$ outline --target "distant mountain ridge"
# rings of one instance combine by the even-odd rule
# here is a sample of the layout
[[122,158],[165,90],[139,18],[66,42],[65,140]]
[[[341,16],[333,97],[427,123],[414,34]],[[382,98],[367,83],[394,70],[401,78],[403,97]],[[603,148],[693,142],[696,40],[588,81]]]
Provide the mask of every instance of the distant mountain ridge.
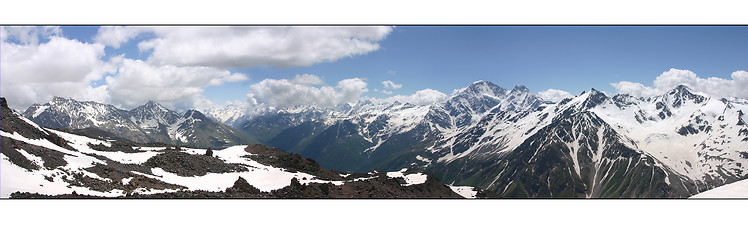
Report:
[[[350,171],[365,171],[384,166],[382,162],[403,151],[408,150],[417,143],[431,141],[438,137],[474,123],[495,106],[500,105],[499,110],[514,111],[536,107],[546,102],[520,84],[511,90],[507,90],[487,81],[478,81],[457,91],[448,100],[428,105],[417,105],[395,101],[391,102],[367,99],[351,104],[343,104],[331,108],[309,107],[297,107],[277,109],[267,109],[259,113],[237,117],[245,120],[240,123],[234,122],[236,127],[263,143],[314,158],[326,167]],[[219,112],[225,115],[213,117],[219,119],[223,116],[238,116],[238,112],[226,113],[236,106],[207,112]],[[345,163],[339,160],[346,159]]]
[[[416,106],[405,103],[377,103],[366,100],[330,108],[310,108],[296,107],[290,110],[267,111],[257,116],[247,117],[240,128],[251,136],[261,130],[264,143],[313,158],[327,168],[356,171],[365,171],[376,168],[391,170],[406,167],[419,167],[449,183],[475,186],[492,191],[501,197],[686,197],[711,188],[746,178],[748,169],[748,130],[745,125],[744,112],[748,110],[745,98],[716,99],[682,85],[658,96],[644,98],[621,94],[611,97],[594,89],[558,102],[547,102],[520,85],[508,90],[486,81],[478,81],[452,94],[447,100],[424,106]],[[536,179],[546,179],[543,185]]]
[[35,104],[29,107],[22,115],[43,127],[76,129],[95,128],[107,131],[126,139],[142,143],[153,142],[200,147],[222,147],[240,144],[252,144],[258,142],[245,134],[213,119],[207,117],[199,111],[191,110],[182,115],[166,108],[156,102],[152,101],[128,111],[117,108],[111,105],[88,101],[84,102],[58,97],[54,97],[50,102],[43,104]]

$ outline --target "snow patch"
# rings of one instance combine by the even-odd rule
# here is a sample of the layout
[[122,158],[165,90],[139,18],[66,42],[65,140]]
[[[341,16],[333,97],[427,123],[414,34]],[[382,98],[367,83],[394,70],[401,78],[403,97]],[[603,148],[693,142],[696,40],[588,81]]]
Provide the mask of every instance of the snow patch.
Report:
[[28,124],[45,133],[48,133],[44,129],[34,122],[30,120],[15,112],[13,112],[18,118],[22,120]]
[[221,173],[211,173],[201,176],[187,177],[179,176],[175,174],[167,172],[160,168],[152,168],[153,175],[161,176],[158,179],[165,182],[184,186],[191,190],[219,191],[223,191],[227,188],[233,186],[234,182],[240,177],[246,179],[248,183],[262,191],[267,192],[289,186],[292,178],[302,179],[303,178],[311,179],[315,177],[305,173],[291,173],[282,171],[278,169],[257,170],[241,172]]
[[133,178],[134,177],[130,177],[128,178],[122,178],[122,183],[123,185],[127,185]]
[[44,162],[41,157],[31,154],[27,152],[23,149],[16,149],[17,153],[18,152],[33,163],[37,166],[43,168],[43,164]]
[[145,151],[162,151],[166,149],[168,147],[137,147],[134,149],[138,150]]
[[37,109],[32,116],[32,118],[36,118],[37,117],[47,109],[51,106],[46,105],[44,105],[38,108]]
[[477,189],[476,191],[474,187],[468,186],[449,186],[452,190],[454,192],[468,199],[475,199],[477,194]]
[[69,142],[74,145],[87,146],[87,144],[98,145],[103,145],[107,147],[112,147],[111,142],[107,141],[104,141],[83,136],[68,133],[51,129],[47,129],[48,131],[53,133],[63,138]]
[[132,164],[140,164],[145,162],[152,157],[158,155],[160,152],[152,151],[140,152],[132,153],[118,152],[100,151],[92,149],[87,145],[90,143],[94,145],[101,144],[111,147],[111,143],[109,142],[99,140],[53,130],[49,130],[59,135],[69,141],[73,147],[82,153],[86,153],[100,155],[121,163]]
[[420,161],[427,162],[427,163],[431,161],[427,158],[423,157],[419,155],[418,156],[417,154],[416,159]]
[[63,153],[74,155],[79,155],[78,153],[69,150],[58,146],[50,142],[46,139],[29,139],[21,135],[17,131],[12,134],[2,131],[0,131],[0,136],[8,137],[9,138],[20,141],[30,144],[62,152]]
[[405,175],[404,172],[408,170],[405,168],[398,172],[387,172],[387,176],[391,178],[396,178],[401,177],[405,179],[406,183],[401,186],[407,186],[421,184],[425,183],[427,179],[427,175],[420,173],[416,173]]
[[739,181],[718,187],[695,195],[690,198],[748,198],[748,179]]
[[[8,157],[0,153],[0,198],[9,198],[12,193],[17,192],[26,192],[53,195],[69,194],[74,191],[79,194],[83,194],[106,197],[112,197],[124,195],[121,190],[114,190],[107,192],[94,191],[90,189],[76,186],[69,186],[62,178],[68,174],[59,169],[48,170],[44,169],[30,172],[10,162]],[[54,176],[51,182],[47,180],[50,176]],[[71,159],[66,158],[69,162]]]

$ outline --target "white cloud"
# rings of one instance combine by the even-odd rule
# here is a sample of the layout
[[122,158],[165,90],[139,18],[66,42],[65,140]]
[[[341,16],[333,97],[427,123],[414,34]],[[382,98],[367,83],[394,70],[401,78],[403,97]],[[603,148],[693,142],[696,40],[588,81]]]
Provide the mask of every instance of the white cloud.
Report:
[[336,89],[340,89],[340,95],[339,99],[340,103],[351,102],[356,101],[363,93],[368,92],[367,84],[364,80],[357,78],[351,79],[346,79],[339,81],[337,85],[336,84]]
[[409,103],[417,105],[428,105],[445,100],[449,97],[445,94],[436,90],[430,89],[425,89],[418,91],[414,94],[406,96],[400,95],[390,97],[384,100],[392,102],[397,101],[405,103]]
[[568,92],[562,90],[554,89],[548,89],[548,90],[540,92],[538,94],[541,98],[547,101],[555,102],[559,102],[565,98],[570,98],[574,96]]
[[245,27],[164,27],[142,28],[135,30],[125,27],[115,27],[101,29],[95,39],[113,46],[117,46],[146,31],[152,32],[156,37],[137,44],[141,51],[153,51],[148,61],[160,65],[193,66],[208,66],[224,68],[239,67],[249,68],[257,66],[271,66],[286,67],[307,66],[324,62],[331,62],[342,58],[365,54],[379,49],[378,41],[383,39],[392,31],[391,27],[265,27]]
[[[379,48],[378,43],[392,31],[392,27],[100,27],[93,44],[63,38],[60,27],[0,27],[0,37],[2,41],[2,95],[14,99],[9,102],[17,108],[48,101],[53,96],[71,97],[80,100],[91,100],[108,103],[125,108],[131,108],[150,100],[158,101],[168,107],[177,109],[209,107],[215,105],[201,94],[205,88],[229,82],[248,80],[247,76],[230,72],[227,68],[234,67],[274,66],[281,67],[306,66],[366,54]],[[306,98],[312,103],[325,105],[357,100],[367,90],[365,81],[358,79],[341,80],[336,86],[326,86],[321,78],[315,75],[305,74],[286,81],[303,93],[306,88],[307,97],[315,96],[319,99]],[[142,41],[137,44],[141,52],[148,52],[149,56],[145,61],[128,59],[123,55],[111,57],[105,55],[105,46],[117,48],[133,40]],[[281,103],[294,101],[254,92],[254,100]],[[274,82],[268,81],[262,86],[268,87]]]
[[105,55],[103,45],[86,43],[57,36],[48,36],[49,41],[38,45],[38,40],[27,39],[42,37],[57,31],[53,30],[25,30],[9,28],[5,31],[15,31],[18,36],[23,36],[19,40],[27,44],[18,44],[2,41],[0,60],[0,77],[2,81],[1,94],[8,98],[13,108],[19,109],[24,108],[34,103],[41,103],[49,101],[53,96],[72,97],[81,100],[106,101],[106,86],[92,87],[91,82],[101,78],[106,73],[114,71],[113,62],[104,62],[100,59]]
[[60,28],[55,26],[33,27],[31,26],[2,26],[0,29],[0,40],[5,41],[11,40],[15,40],[24,45],[29,44],[34,45],[38,45],[40,38],[45,39],[54,36],[59,36],[63,33]]
[[736,71],[731,74],[732,80],[717,78],[718,77],[701,78],[691,71],[687,70],[674,69],[670,69],[659,76],[655,79],[654,84],[655,88],[664,91],[674,88],[681,84],[684,84],[696,91],[703,92],[712,96],[719,97],[735,97],[748,98],[748,91],[745,90],[748,88],[748,73],[745,71]]
[[383,94],[390,95],[394,93],[391,91],[386,90],[374,89],[374,92],[378,92]]
[[296,75],[294,79],[291,80],[292,83],[303,85],[320,85],[324,84],[324,81],[319,77],[315,75],[309,74],[304,74],[300,75]]
[[261,105],[285,107],[292,106],[321,106],[325,107],[334,106],[343,103],[356,101],[364,93],[368,91],[366,82],[359,78],[347,79],[339,81],[335,87],[326,85],[317,87],[298,80],[300,78],[314,78],[313,75],[299,75],[294,79],[290,80],[286,79],[266,79],[256,84],[250,86],[250,91],[247,97],[249,103],[255,105]]
[[610,83],[621,93],[627,93],[635,96],[646,97],[652,96],[666,92],[682,84],[691,88],[692,90],[705,93],[713,97],[733,97],[748,98],[748,91],[744,90],[748,88],[748,72],[740,70],[732,73],[731,80],[714,77],[704,78],[699,77],[693,72],[689,70],[674,69],[674,68],[663,73],[655,79],[653,83],[654,87],[648,87],[638,83],[626,82]]
[[650,87],[645,86],[639,83],[630,82],[626,81],[622,81],[617,83],[611,83],[612,86],[617,89],[618,93],[623,94],[627,94],[638,97],[649,97],[657,95],[661,93],[661,91]]
[[111,104],[125,108],[133,108],[143,104],[150,100],[154,100],[169,108],[180,110],[185,110],[193,108],[207,108],[213,105],[202,94],[204,88],[229,82],[245,81],[249,79],[246,75],[210,67],[180,67],[168,65],[164,66],[152,66],[140,60],[123,59],[116,75],[105,77],[111,98]]
[[401,84],[396,84],[393,82],[389,80],[385,81],[383,81],[382,84],[383,84],[385,89],[398,89],[402,88],[403,85]]
[[98,30],[98,34],[94,37],[94,41],[110,46],[114,48],[119,48],[123,44],[139,35],[139,34],[151,31],[151,27],[133,27],[111,26],[101,26]]

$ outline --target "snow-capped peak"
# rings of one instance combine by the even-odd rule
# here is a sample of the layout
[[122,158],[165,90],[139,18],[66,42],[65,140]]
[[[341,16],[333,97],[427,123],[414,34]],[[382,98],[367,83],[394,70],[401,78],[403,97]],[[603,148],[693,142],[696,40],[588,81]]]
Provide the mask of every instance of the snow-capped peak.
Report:
[[586,94],[585,99],[582,105],[583,108],[591,108],[596,106],[602,103],[609,98],[602,92],[596,90],[596,89],[593,88]]
[[580,95],[571,99],[566,99],[559,103],[559,110],[562,110],[574,112],[579,112],[591,109],[601,104],[609,99],[604,93],[592,88],[589,92],[584,92]]
[[705,101],[708,97],[699,93],[695,93],[690,90],[690,88],[685,85],[680,85],[675,88],[671,90],[664,94],[657,97],[656,98],[664,101],[673,107],[677,108],[684,104],[686,101],[690,101],[699,104]]
[[150,100],[145,104],[138,107],[133,110],[140,109],[140,111],[160,112],[170,112],[172,111],[168,109],[162,105],[152,100]]
[[458,89],[454,91],[451,98],[471,96],[489,96],[496,97],[501,96],[506,94],[507,90],[496,85],[494,83],[482,80],[479,80],[464,88]]
[[188,110],[184,115],[185,118],[200,119],[206,119],[206,116],[202,113],[196,110]]
[[523,85],[517,85],[510,91],[513,93],[520,93],[529,92],[529,89]]
[[228,104],[224,106],[219,108],[212,108],[205,111],[205,114],[225,124],[232,126],[236,124],[240,124],[244,120],[248,119],[248,114],[250,114],[250,107],[234,104]]

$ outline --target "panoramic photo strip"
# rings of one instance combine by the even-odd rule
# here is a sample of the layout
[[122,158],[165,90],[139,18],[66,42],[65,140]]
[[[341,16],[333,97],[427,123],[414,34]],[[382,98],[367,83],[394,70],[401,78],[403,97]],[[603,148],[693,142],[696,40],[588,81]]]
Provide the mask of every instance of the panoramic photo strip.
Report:
[[437,26],[291,26],[0,26],[0,117],[0,198],[211,199],[405,199],[621,199],[748,198],[748,64],[748,26]]

